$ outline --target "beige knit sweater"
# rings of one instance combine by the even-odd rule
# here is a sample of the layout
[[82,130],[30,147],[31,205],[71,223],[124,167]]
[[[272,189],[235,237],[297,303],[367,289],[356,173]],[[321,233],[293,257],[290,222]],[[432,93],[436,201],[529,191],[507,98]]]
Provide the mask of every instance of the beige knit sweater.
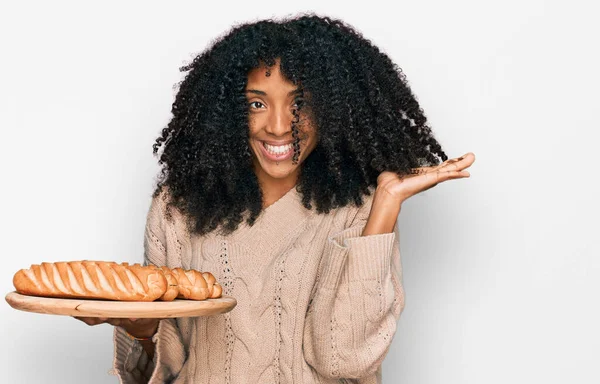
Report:
[[166,206],[161,196],[153,199],[147,217],[144,246],[144,263],[212,272],[223,286],[223,293],[237,299],[238,305],[228,314],[205,317],[166,319],[160,321],[158,331],[153,339],[156,344],[154,359],[150,361],[139,343],[130,339],[119,326],[114,329],[114,372],[122,383],[272,384],[277,383],[381,383],[381,364],[391,344],[398,318],[404,307],[404,295],[397,229],[391,233],[360,237],[369,214],[373,195],[366,197],[362,207],[346,206],[322,215],[302,207],[300,194],[294,188],[264,210],[253,226],[242,223],[234,233],[224,237],[213,233],[201,237],[187,232],[181,213],[172,211],[172,221],[165,217]]

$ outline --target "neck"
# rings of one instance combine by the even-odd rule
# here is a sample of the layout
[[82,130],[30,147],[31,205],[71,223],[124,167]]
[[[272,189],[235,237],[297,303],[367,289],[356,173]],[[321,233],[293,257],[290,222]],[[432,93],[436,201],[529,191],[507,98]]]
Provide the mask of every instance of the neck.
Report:
[[295,183],[279,183],[279,184],[268,186],[270,187],[264,186],[261,187],[263,195],[263,209],[269,206],[278,200],[293,188],[295,187]]
[[263,209],[269,206],[278,200],[293,188],[294,188],[298,179],[297,171],[283,178],[274,178],[265,173],[261,168],[257,174],[258,181],[263,195]]

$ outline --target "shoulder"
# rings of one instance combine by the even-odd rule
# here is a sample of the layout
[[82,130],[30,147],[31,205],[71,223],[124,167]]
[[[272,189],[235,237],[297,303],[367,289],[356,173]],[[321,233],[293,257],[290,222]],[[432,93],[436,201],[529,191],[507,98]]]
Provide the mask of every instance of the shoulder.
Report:
[[171,201],[172,197],[168,186],[163,185],[156,188],[152,194],[148,215],[148,219],[162,223],[168,222],[173,222],[182,220],[182,215]]
[[165,215],[167,202],[168,202],[168,187],[164,186],[155,188],[151,196],[151,200],[149,210],[149,214],[157,218],[163,219]]

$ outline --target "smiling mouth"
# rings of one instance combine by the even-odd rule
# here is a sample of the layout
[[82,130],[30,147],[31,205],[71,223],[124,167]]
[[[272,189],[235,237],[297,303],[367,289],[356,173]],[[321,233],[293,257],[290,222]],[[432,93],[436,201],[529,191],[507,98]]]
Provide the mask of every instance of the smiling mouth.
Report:
[[260,146],[264,156],[266,159],[274,161],[279,161],[286,160],[292,156],[294,152],[294,148],[291,143],[283,145],[276,146],[268,144],[263,141],[260,141]]
[[286,154],[291,151],[293,150],[293,146],[290,142],[290,144],[280,145],[272,145],[265,143],[267,142],[262,142],[263,146],[270,154],[277,155],[281,155]]

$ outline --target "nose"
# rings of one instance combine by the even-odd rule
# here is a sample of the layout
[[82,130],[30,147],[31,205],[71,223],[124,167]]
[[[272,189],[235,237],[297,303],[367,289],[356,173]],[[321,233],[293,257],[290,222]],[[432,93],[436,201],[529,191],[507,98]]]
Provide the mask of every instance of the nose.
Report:
[[276,108],[272,110],[269,116],[265,131],[275,136],[285,136],[289,132],[291,132],[291,124],[294,117],[292,111],[284,108]]

